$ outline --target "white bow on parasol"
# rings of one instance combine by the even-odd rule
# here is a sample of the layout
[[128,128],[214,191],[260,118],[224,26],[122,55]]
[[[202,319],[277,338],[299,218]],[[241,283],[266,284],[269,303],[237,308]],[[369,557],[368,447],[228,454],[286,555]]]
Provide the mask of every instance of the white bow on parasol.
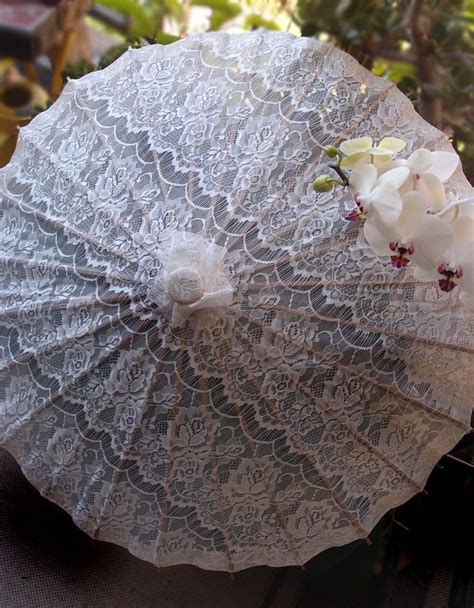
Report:
[[[422,120],[395,86],[366,72],[356,61],[327,43],[262,31],[236,36],[221,33],[192,36],[172,45],[131,50],[108,68],[68,84],[57,102],[21,131],[14,159],[0,174],[0,439],[41,493],[66,509],[81,528],[94,537],[123,545],[136,555],[161,566],[187,562],[206,568],[233,571],[256,565],[301,564],[328,547],[365,537],[385,512],[419,492],[436,462],[469,430],[473,384],[472,315],[453,294],[440,292],[435,284],[419,282],[409,267],[397,270],[384,263],[365,242],[358,224],[343,218],[354,209],[351,196],[341,189],[316,194],[310,183],[324,167],[323,147],[357,137],[402,137],[408,149],[451,150],[445,136]],[[452,200],[473,195],[460,169],[445,185]]]

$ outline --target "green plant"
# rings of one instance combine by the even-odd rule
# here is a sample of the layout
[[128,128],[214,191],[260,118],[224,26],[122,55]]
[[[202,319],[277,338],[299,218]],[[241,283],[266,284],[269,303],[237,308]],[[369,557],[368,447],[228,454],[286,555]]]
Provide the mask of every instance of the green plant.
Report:
[[62,72],[62,77],[65,81],[69,79],[76,79],[81,77],[95,70],[96,69],[96,65],[87,60],[82,59],[72,64],[68,64]]
[[[143,38],[135,37],[137,38],[131,38],[122,43],[110,48],[102,54],[97,64],[96,65],[86,60],[80,60],[72,64],[68,64],[62,74],[63,79],[65,80],[69,78],[76,79],[98,69],[102,69],[108,66],[121,56],[129,48],[140,48],[150,43],[149,41]],[[160,43],[165,44],[175,40],[167,40]],[[170,36],[170,39],[174,39],[176,37]],[[158,42],[154,40],[151,42]]]
[[239,4],[225,0],[191,0],[190,4],[194,6],[204,6],[211,9],[210,26],[210,30],[218,30],[229,21],[240,15],[241,11]]
[[125,52],[130,48],[142,48],[140,47],[145,46],[150,43],[143,38],[137,37],[129,39],[123,43],[112,47],[103,53],[99,60],[97,68],[102,69],[108,66],[121,56]]
[[183,2],[176,0],[97,0],[97,3],[117,11],[129,17],[131,21],[130,30],[131,35],[160,37],[170,35],[165,33],[165,19],[171,19],[181,33],[186,33],[190,6],[204,6],[211,9],[210,30],[216,30],[241,13],[241,8],[238,3],[227,0],[187,0]]

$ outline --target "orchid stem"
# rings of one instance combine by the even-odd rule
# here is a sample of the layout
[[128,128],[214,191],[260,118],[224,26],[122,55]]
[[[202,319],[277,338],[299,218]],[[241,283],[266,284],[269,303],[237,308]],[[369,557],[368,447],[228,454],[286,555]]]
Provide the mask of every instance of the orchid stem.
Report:
[[458,210],[460,206],[465,205],[473,205],[474,203],[474,197],[469,198],[458,201],[455,202],[449,205],[442,210],[435,214],[439,217],[450,211],[454,209],[456,209],[456,213],[457,212],[455,217],[457,217],[459,211]]
[[328,166],[334,170],[339,176],[341,179],[342,184],[340,185],[348,186],[349,184],[348,176],[346,174],[340,167],[339,164],[334,163],[330,163]]

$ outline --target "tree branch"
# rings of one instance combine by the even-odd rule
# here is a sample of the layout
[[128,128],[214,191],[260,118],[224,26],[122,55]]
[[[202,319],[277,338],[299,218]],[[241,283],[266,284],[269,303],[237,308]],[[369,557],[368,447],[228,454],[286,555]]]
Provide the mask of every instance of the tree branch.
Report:
[[410,25],[412,38],[412,42],[415,53],[417,70],[421,85],[420,101],[419,105],[420,113],[424,118],[436,127],[441,128],[442,124],[442,104],[441,99],[430,92],[429,87],[433,90],[436,86],[436,75],[435,64],[433,54],[433,45],[429,37],[429,32],[426,21],[423,18],[422,12],[425,4],[425,0],[412,0],[410,8]]
[[422,7],[424,0],[411,0],[411,1],[405,13],[405,15],[398,25],[385,36],[383,42],[384,46],[387,42],[387,41],[405,37],[410,30],[412,26],[414,16]]
[[398,39],[412,40],[411,30],[414,18],[422,7],[424,0],[411,0],[409,5],[406,10],[404,16],[398,25],[384,35],[383,39],[378,42],[371,51],[374,56],[378,56],[389,59],[396,60],[405,61],[416,65],[417,59],[416,55],[406,55],[387,49],[388,45]]

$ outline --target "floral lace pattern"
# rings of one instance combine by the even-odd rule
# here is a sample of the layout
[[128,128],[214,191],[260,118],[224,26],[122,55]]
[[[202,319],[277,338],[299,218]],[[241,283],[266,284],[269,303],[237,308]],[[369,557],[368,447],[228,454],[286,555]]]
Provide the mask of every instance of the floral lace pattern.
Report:
[[[310,181],[323,163],[322,146],[358,136],[398,136],[408,141],[408,148],[451,149],[445,137],[416,115],[409,101],[392,85],[368,73],[349,56],[324,42],[261,31],[237,36],[222,33],[191,36],[175,44],[131,50],[106,70],[69,82],[59,100],[22,130],[13,160],[0,174],[0,439],[41,493],[65,508],[81,528],[95,537],[124,545],[136,555],[162,566],[186,562],[212,569],[237,570],[255,565],[301,564],[324,549],[366,536],[382,515],[420,490],[437,460],[469,429],[472,393],[472,317],[450,296],[414,279],[409,269],[397,272],[380,263],[354,226],[342,219],[353,205],[346,192],[315,194]],[[233,292],[231,305],[211,314],[197,309],[182,326],[171,326],[169,310],[159,304],[163,254],[169,229],[193,233],[225,249],[225,273]],[[468,196],[470,187],[459,169],[446,187],[452,196]]]

